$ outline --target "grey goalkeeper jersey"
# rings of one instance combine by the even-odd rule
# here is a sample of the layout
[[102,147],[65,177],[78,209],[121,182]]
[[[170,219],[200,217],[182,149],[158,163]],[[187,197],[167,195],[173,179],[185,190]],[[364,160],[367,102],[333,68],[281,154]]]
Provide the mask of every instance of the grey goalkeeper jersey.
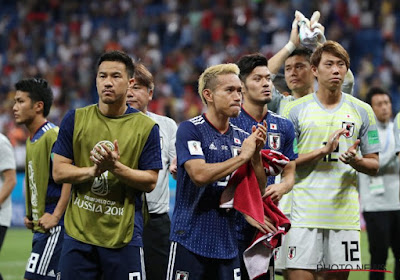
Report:
[[155,188],[151,193],[146,193],[146,197],[148,205],[149,212],[152,213],[161,214],[168,213],[169,209],[169,167],[172,161],[176,156],[176,152],[175,145],[177,126],[174,120],[170,118],[163,116],[158,115],[147,111],[147,115],[155,121],[159,126],[160,136],[161,152],[163,167],[158,174],[158,180]]

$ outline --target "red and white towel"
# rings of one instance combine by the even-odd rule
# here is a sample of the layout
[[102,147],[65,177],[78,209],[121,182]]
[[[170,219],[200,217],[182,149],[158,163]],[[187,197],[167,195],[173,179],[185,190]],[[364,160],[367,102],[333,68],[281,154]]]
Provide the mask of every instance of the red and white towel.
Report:
[[[264,223],[264,216],[268,216],[278,230],[276,233],[263,234],[262,232],[258,232],[253,240],[251,245],[245,250],[243,257],[250,279],[254,279],[268,272],[269,261],[274,248],[280,245],[282,234],[286,234],[290,227],[290,222],[272,201],[270,197],[262,198],[255,173],[250,162],[249,162],[238,168],[229,181],[227,186],[221,196],[220,208],[234,208],[240,212],[251,217],[260,223]],[[287,157],[280,153],[272,150],[261,150],[262,160],[267,176],[275,176],[281,173],[284,168],[289,161]]]

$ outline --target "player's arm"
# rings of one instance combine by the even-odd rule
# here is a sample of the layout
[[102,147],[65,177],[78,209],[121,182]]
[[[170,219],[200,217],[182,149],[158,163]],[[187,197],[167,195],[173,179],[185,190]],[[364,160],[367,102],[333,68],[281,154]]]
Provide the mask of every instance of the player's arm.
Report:
[[[199,187],[204,186],[217,181],[229,175],[238,168],[242,165],[247,162],[252,158],[255,153],[258,146],[256,141],[265,141],[265,136],[260,136],[257,134],[261,131],[258,129],[243,141],[241,151],[239,155],[235,157],[229,159],[223,162],[215,163],[208,163],[203,159],[193,159],[189,160],[184,163],[184,167],[189,175],[192,181]],[[263,169],[264,175],[265,173]]]
[[59,184],[64,183],[79,184],[90,180],[97,176],[98,176],[102,173],[98,166],[96,165],[89,167],[78,167],[74,165],[72,159],[67,158],[58,154],[54,153],[54,157],[53,162],[54,164],[53,169],[53,173],[52,171],[54,181]]
[[16,173],[15,169],[7,169],[2,172],[3,180],[3,185],[0,191],[0,209],[3,202],[10,196],[16,184]]
[[338,146],[339,144],[339,140],[340,136],[341,136],[347,132],[347,130],[343,128],[336,131],[330,135],[328,140],[327,141],[326,145],[318,149],[313,150],[312,152],[308,153],[299,154],[297,159],[296,160],[296,166],[302,166],[311,164],[315,163],[334,151]]
[[151,192],[156,186],[158,175],[159,170],[145,170],[133,169],[123,164],[118,160],[113,167],[108,170],[113,173],[119,180],[123,182],[127,185],[132,187],[135,189],[145,192]]
[[295,176],[296,162],[293,160],[286,165],[281,174],[281,182],[276,184],[269,185],[266,190],[264,197],[271,196],[272,202],[276,203],[280,201],[283,195],[291,191],[294,185],[295,181]]
[[59,221],[63,215],[67,207],[70,196],[71,190],[71,184],[64,183],[63,185],[62,183],[61,195],[55,208],[52,214],[49,213],[45,213],[38,221],[38,225],[42,227],[46,231],[58,225]]
[[268,67],[271,73],[274,74],[278,73],[285,61],[289,56],[300,44],[299,36],[298,31],[298,22],[295,18],[292,24],[292,28],[289,41],[284,47],[268,60]]
[[[259,129],[259,133],[258,136],[262,139],[264,139],[264,141],[256,141],[257,144],[255,152],[251,158],[251,162],[258,184],[261,194],[262,195],[266,194],[265,193],[267,182],[268,176],[267,176],[264,168],[260,151],[264,148],[266,140],[267,128],[267,124],[265,120],[264,120],[262,125],[258,125]],[[256,128],[254,125],[252,128],[252,132],[254,133],[256,132]]]

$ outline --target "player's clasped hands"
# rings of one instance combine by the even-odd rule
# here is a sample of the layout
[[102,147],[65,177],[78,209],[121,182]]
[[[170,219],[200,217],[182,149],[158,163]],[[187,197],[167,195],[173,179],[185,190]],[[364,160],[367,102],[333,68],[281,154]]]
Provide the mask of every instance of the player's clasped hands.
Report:
[[114,142],[114,150],[111,150],[108,146],[104,144],[98,145],[95,146],[91,152],[91,156],[90,157],[91,161],[95,164],[96,170],[97,175],[99,175],[105,171],[107,170],[111,171],[115,167],[115,163],[119,160],[120,157],[118,143],[116,139]]
[[243,141],[240,156],[244,157],[247,161],[248,160],[255,154],[260,152],[263,147],[265,146],[266,141],[267,127],[266,129],[267,124],[264,120],[263,124],[258,124],[257,127],[253,126],[251,135]]

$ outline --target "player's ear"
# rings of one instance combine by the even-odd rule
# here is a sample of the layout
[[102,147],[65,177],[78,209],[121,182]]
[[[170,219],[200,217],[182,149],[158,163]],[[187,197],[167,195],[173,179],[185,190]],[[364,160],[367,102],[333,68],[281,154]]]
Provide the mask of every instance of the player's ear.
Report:
[[34,103],[33,106],[34,107],[36,112],[41,113],[39,112],[43,112],[44,108],[44,102],[42,101],[38,101]]
[[202,93],[205,101],[206,101],[207,105],[208,104],[213,101],[213,94],[211,90],[209,89],[204,89]]
[[128,82],[128,88],[133,88],[135,80],[134,78],[130,78]]
[[318,77],[318,70],[316,66],[312,65],[311,66],[311,70],[313,74],[317,79]]

